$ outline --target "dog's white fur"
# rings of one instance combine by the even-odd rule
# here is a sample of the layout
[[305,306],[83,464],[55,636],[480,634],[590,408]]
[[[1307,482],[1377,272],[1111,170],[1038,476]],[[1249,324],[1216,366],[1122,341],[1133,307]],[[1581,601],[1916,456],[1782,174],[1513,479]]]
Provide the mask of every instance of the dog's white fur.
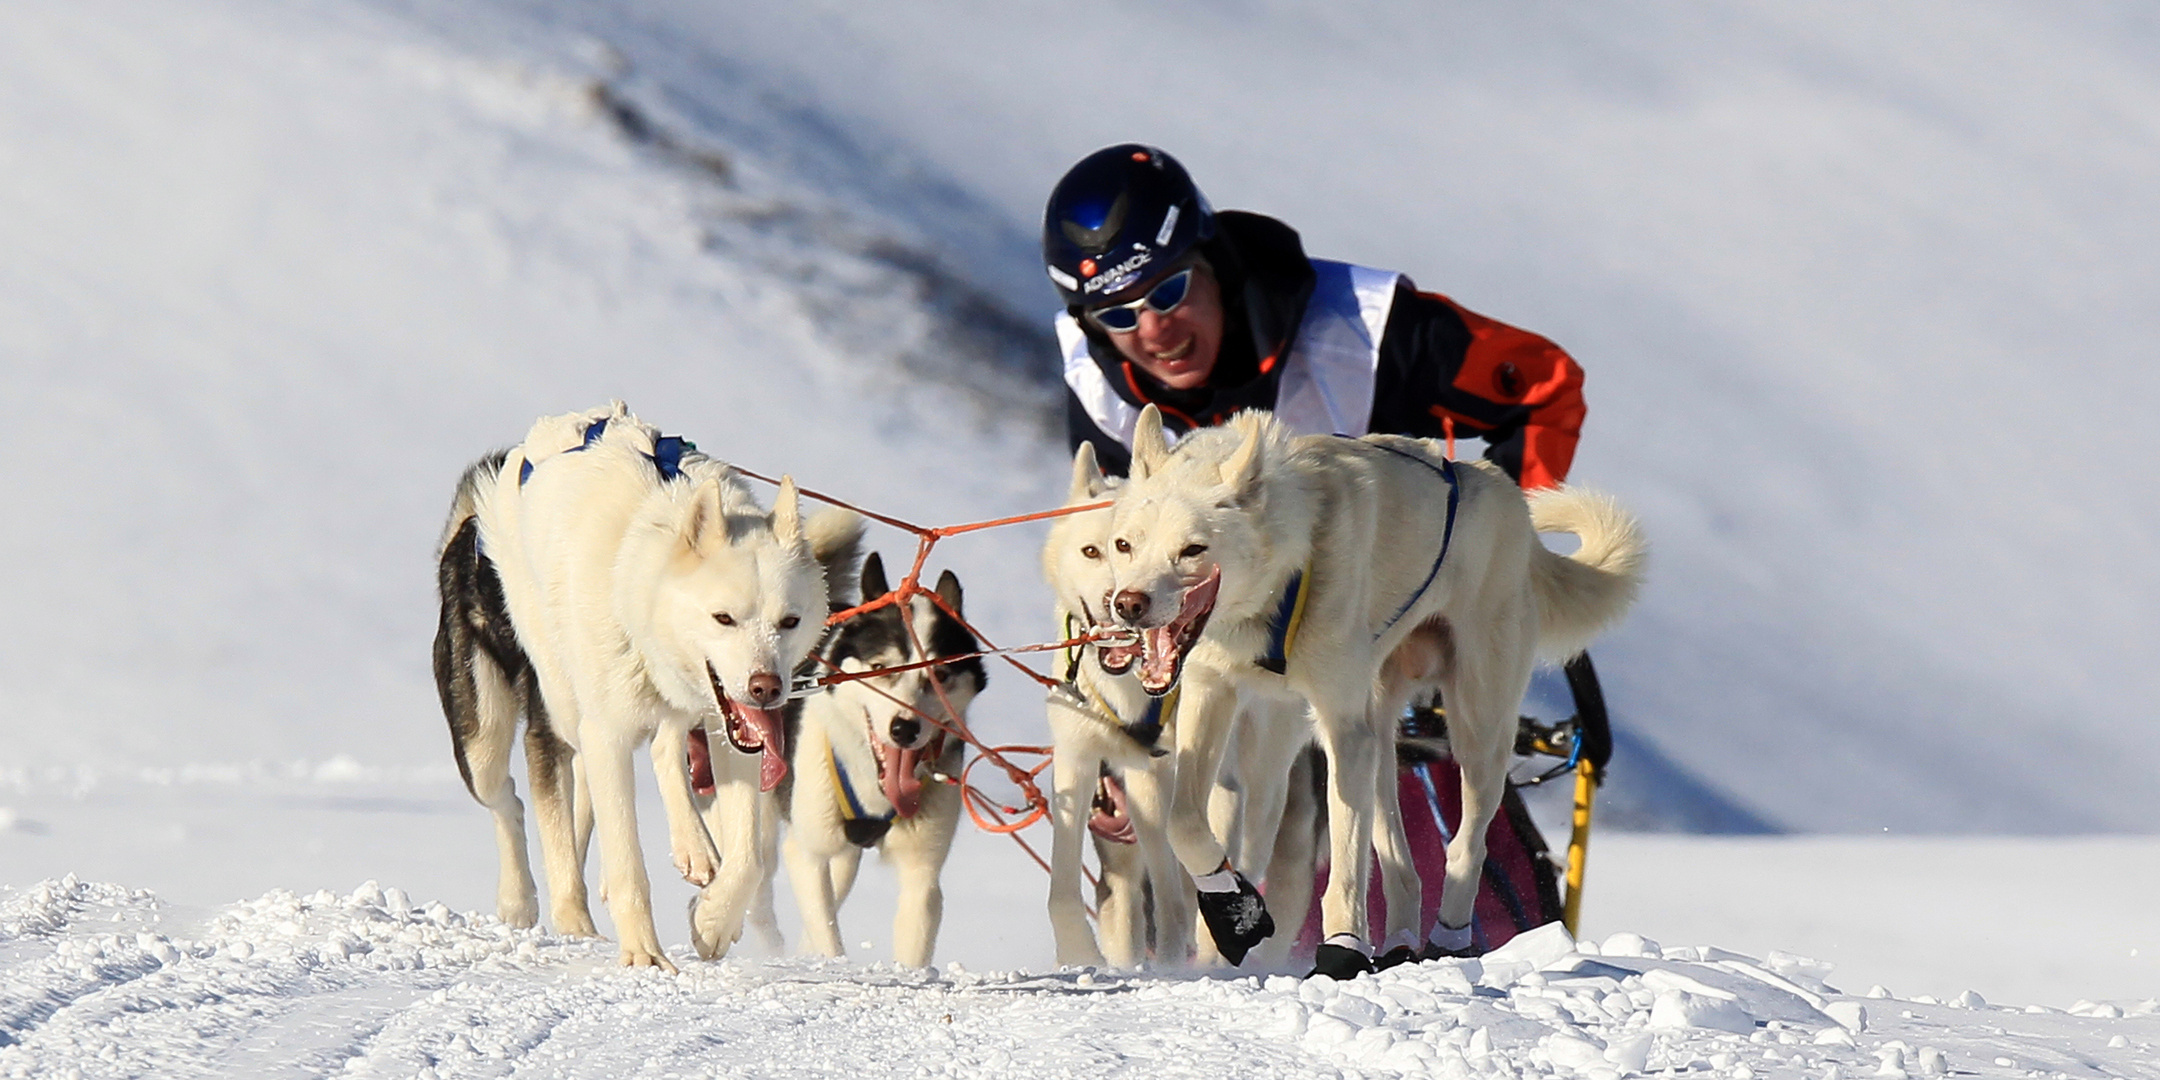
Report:
[[[1059,964],[1134,967],[1148,958],[1145,928],[1151,916],[1156,927],[1157,957],[1180,959],[1192,946],[1195,921],[1192,886],[1168,845],[1165,815],[1176,762],[1167,754],[1155,757],[1117,726],[1144,714],[1149,699],[1132,674],[1112,676],[1084,660],[1065,673],[1074,687],[1050,690],[1046,709],[1053,740],[1052,877],[1049,906]],[[1045,577],[1057,592],[1057,615],[1060,626],[1085,626],[1098,617],[1111,584],[1105,559],[1111,514],[1107,508],[1056,518],[1043,550]],[[1102,768],[1107,765],[1124,786],[1135,838],[1134,844],[1098,843],[1100,939],[1088,926],[1082,895],[1082,854]],[[1067,507],[1104,501],[1113,486],[1097,465],[1092,445],[1083,443],[1076,452]],[[1169,717],[1160,745],[1170,746],[1177,720]],[[1152,914],[1144,906],[1146,879],[1154,879]]]
[[[758,700],[752,685],[778,676],[780,687],[817,641],[827,603],[821,556],[854,547],[861,532],[859,517],[831,510],[804,520],[792,480],[784,483],[769,514],[732,468],[693,452],[684,456],[679,479],[663,481],[651,459],[657,434],[618,402],[605,409],[541,418],[508,457],[478,506],[481,541],[498,569],[512,625],[532,664],[555,733],[575,750],[573,791],[536,790],[555,924],[562,933],[593,934],[581,875],[586,829],[597,826],[603,862],[604,892],[625,964],[672,968],[657,939],[635,817],[634,753],[648,742],[669,824],[674,863],[688,881],[728,895],[747,892],[760,878],[757,845],[745,841],[720,852],[695,813],[685,762],[689,732],[719,714],[713,675],[737,703]],[[721,745],[713,756],[716,779],[732,797],[729,812],[750,815],[750,827],[721,834],[755,836],[760,762]],[[497,709],[483,723],[483,740],[509,742],[516,716]],[[498,811],[498,840],[523,850],[522,825],[503,825]],[[602,419],[609,425],[591,445],[580,445],[587,426]],[[575,799],[579,828],[560,804],[566,796]],[[529,871],[520,895],[532,894]]]
[[[1238,692],[1309,702],[1314,732],[1328,756],[1329,878],[1322,904],[1323,934],[1369,949],[1365,897],[1367,843],[1386,834],[1372,820],[1395,805],[1392,786],[1378,782],[1390,765],[1395,722],[1414,693],[1439,687],[1447,703],[1450,742],[1463,774],[1463,821],[1449,847],[1441,926],[1467,928],[1485,855],[1485,830],[1502,797],[1519,705],[1535,659],[1567,657],[1627,610],[1638,588],[1645,547],[1633,521],[1608,498],[1570,488],[1541,492],[1530,501],[1496,465],[1458,462],[1459,505],[1446,560],[1431,574],[1447,525],[1447,487],[1436,472],[1446,455],[1435,442],[1387,435],[1292,437],[1267,413],[1243,413],[1224,427],[1195,431],[1169,450],[1157,411],[1149,407],[1135,428],[1132,478],[1115,494],[1108,557],[1115,621],[1145,632],[1171,626],[1194,588],[1221,572],[1210,620],[1187,656],[1178,738],[1180,765],[1169,821],[1172,842],[1185,869],[1199,875],[1221,866],[1227,853],[1208,823],[1207,808]],[[1292,573],[1310,567],[1306,615],[1284,676],[1253,664],[1265,646],[1268,619]],[[1547,551],[1536,537],[1540,530],[1576,532],[1583,542],[1572,559]],[[1381,852],[1384,867],[1393,859],[1414,883],[1407,852]]]
[[[845,836],[839,789],[829,762],[835,754],[864,810],[876,816],[893,811],[895,805],[878,783],[880,747],[920,750],[939,735],[927,722],[904,745],[893,738],[894,721],[918,721],[921,716],[940,718],[953,727],[964,725],[966,709],[981,688],[975,677],[939,668],[924,668],[837,684],[803,701],[799,736],[793,749],[794,769],[784,852],[809,951],[835,957],[845,955],[837,917],[856,879],[863,850]],[[898,874],[899,886],[893,929],[894,959],[918,968],[931,962],[944,910],[941,874],[961,817],[961,795],[956,786],[926,776],[915,813],[896,817],[876,846]],[[911,598],[909,616],[915,630],[906,648],[866,658],[846,657],[840,669],[853,673],[929,660],[916,647],[930,648],[937,611],[928,597]],[[966,747],[958,738],[946,735],[939,760],[922,762],[923,771],[956,777]],[[958,581],[947,571],[935,590],[956,612],[962,608]]]

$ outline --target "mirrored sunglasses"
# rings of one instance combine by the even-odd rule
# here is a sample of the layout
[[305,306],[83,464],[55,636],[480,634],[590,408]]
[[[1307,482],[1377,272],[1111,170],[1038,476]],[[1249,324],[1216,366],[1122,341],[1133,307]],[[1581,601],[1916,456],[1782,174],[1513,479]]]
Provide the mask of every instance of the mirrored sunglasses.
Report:
[[1177,309],[1187,298],[1194,268],[1188,267],[1165,278],[1140,298],[1127,303],[1088,309],[1086,315],[1105,331],[1114,334],[1132,333],[1139,327],[1141,306],[1145,305],[1160,314],[1167,315]]

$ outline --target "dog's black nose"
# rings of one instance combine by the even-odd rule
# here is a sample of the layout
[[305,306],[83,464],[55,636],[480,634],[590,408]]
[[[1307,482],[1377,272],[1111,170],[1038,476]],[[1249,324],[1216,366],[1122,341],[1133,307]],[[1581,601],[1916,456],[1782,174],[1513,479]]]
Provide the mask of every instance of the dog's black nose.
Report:
[[1114,608],[1118,616],[1128,624],[1136,623],[1146,615],[1150,607],[1150,600],[1146,594],[1137,590],[1126,589],[1118,592],[1114,598]]
[[769,672],[757,672],[750,676],[747,682],[748,695],[755,706],[767,710],[777,705],[785,695],[785,685],[776,674]]
[[922,723],[914,718],[902,717],[893,720],[890,726],[890,736],[895,745],[905,748],[912,746],[922,731]]

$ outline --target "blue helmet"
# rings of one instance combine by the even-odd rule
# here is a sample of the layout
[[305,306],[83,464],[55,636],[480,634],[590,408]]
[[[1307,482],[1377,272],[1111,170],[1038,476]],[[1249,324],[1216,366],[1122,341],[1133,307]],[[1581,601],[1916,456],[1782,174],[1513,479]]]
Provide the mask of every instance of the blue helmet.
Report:
[[1138,144],[1122,144],[1097,151],[1073,166],[1054,188],[1046,208],[1042,251],[1049,276],[1069,306],[1089,306],[1154,277],[1215,234],[1213,209],[1178,161],[1158,149]]

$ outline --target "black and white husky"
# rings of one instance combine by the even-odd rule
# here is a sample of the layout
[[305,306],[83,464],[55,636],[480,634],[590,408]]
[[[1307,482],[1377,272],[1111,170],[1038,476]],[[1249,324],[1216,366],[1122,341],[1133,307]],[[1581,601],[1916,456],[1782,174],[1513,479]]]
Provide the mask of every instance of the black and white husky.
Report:
[[[942,916],[941,874],[962,813],[961,794],[956,784],[964,751],[962,740],[924,719],[930,716],[957,727],[987,679],[974,636],[927,597],[917,596],[906,606],[894,604],[844,620],[822,651],[822,672],[875,673],[950,657],[965,659],[832,684],[790,709],[790,743],[794,748],[789,784],[781,793],[789,828],[782,846],[810,951],[836,957],[844,952],[836,914],[853,886],[864,848],[878,848],[899,875],[899,892],[893,930],[894,958],[913,967],[930,964]],[[861,597],[871,601],[890,588],[881,560],[872,553],[861,571]],[[956,613],[962,610],[962,585],[948,569],[939,579],[934,592]]]
[[[760,878],[758,849],[756,816],[786,770],[781,712],[789,675],[817,643],[828,607],[827,574],[852,565],[862,521],[845,510],[803,516],[793,482],[783,483],[771,511],[761,507],[738,472],[647,426],[618,401],[607,408],[539,419],[518,447],[484,459],[463,474],[439,556],[441,618],[434,654],[437,682],[461,771],[473,796],[494,811],[501,867],[497,912],[512,925],[533,926],[538,910],[519,803],[508,774],[520,713],[557,931],[595,936],[582,877],[586,840],[598,831],[606,892],[624,963],[672,968],[657,940],[635,817],[634,756],[648,744],[667,815],[675,865],[688,881],[706,888],[717,922],[747,906]],[[685,761],[691,732],[705,727],[724,733],[735,751],[711,759],[725,805],[741,818],[720,847],[698,818]]]

